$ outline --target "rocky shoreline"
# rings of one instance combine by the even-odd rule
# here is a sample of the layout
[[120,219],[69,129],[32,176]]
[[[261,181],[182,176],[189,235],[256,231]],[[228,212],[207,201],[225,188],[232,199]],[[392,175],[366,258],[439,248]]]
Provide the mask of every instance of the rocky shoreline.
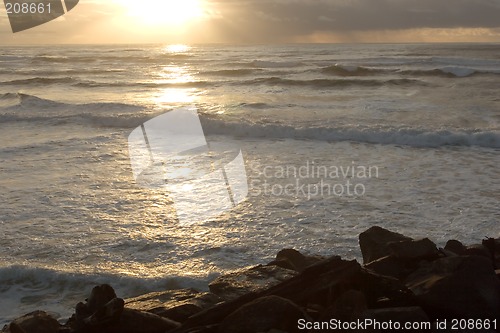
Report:
[[359,241],[364,264],[337,257],[306,256],[293,249],[284,249],[278,253],[275,260],[267,264],[243,269],[219,277],[209,284],[209,292],[201,292],[193,289],[171,290],[152,293],[129,299],[119,299],[110,285],[95,286],[85,301],[76,305],[74,315],[63,325],[43,311],[37,311],[19,318],[3,328],[2,332],[21,333],[98,333],[103,332],[118,333],[243,333],[266,332],[271,333],[314,332],[395,332],[399,331],[420,332],[500,332],[500,239],[487,238],[480,244],[466,246],[456,240],[449,240],[444,248],[439,248],[429,239],[415,239],[375,226],[360,234]]

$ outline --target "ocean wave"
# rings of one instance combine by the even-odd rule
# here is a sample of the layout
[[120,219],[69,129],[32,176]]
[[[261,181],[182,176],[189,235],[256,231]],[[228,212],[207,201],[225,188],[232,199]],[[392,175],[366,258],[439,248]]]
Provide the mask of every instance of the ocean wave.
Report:
[[142,124],[151,118],[151,115],[141,114],[127,114],[101,115],[96,115],[86,112],[68,116],[55,115],[35,116],[30,116],[14,114],[0,114],[0,122],[3,123],[26,122],[39,122],[54,126],[71,124],[88,125],[107,128],[133,128]]
[[25,58],[25,56],[13,55],[0,55],[0,62],[5,62],[18,61]]
[[496,68],[500,67],[500,61],[491,59],[468,58],[456,57],[431,57],[427,59],[427,61],[436,64],[441,64],[447,66],[471,67],[483,67],[488,66],[486,67]]
[[0,86],[33,86],[62,85],[84,88],[100,88],[111,87],[115,88],[124,87],[162,88],[167,87],[201,88],[213,84],[207,81],[172,82],[137,82],[115,81],[111,82],[87,80],[83,80],[76,77],[35,77],[33,78],[13,80],[0,82]]
[[137,50],[136,52],[114,52],[111,54],[91,55],[87,56],[83,55],[77,56],[69,56],[40,55],[30,58],[29,58],[32,64],[54,63],[55,64],[59,63],[63,64],[68,63],[74,64],[81,63],[85,64],[90,63],[123,62],[146,63],[160,63],[166,60],[185,60],[194,56],[191,54],[166,54],[162,53],[154,54],[146,54],[142,55],[137,53],[141,50]]
[[348,141],[364,143],[436,148],[442,146],[476,146],[488,148],[500,148],[500,130],[483,130],[479,131],[461,130],[437,130],[418,128],[389,128],[356,126],[346,127],[298,127],[282,124],[268,124],[244,122],[228,122],[206,115],[202,120],[203,127],[207,134],[219,134],[240,137],[283,139],[313,140],[337,142],[342,141]]
[[[47,122],[53,125],[72,123],[83,124],[88,124],[100,127],[108,127],[127,128],[139,125],[150,118],[151,116],[143,106],[123,103],[111,103],[107,102],[101,103],[71,104],[40,98],[36,96],[19,93],[7,93],[0,96],[0,106],[5,112],[0,112],[0,122],[4,123],[25,121],[32,122]],[[10,105],[3,106],[2,100],[8,100]],[[50,110],[50,112],[37,112],[40,110]]]
[[248,66],[256,68],[290,68],[299,67],[304,65],[304,63],[295,61],[289,62],[291,61],[271,61],[255,60],[246,64],[248,65]]
[[20,93],[15,93],[16,97],[18,101],[17,106],[24,108],[31,108],[38,109],[53,108],[66,105],[65,103],[54,101],[49,99],[45,99],[32,95]]
[[238,104],[238,107],[242,107],[254,109],[269,109],[274,108],[276,107],[272,105],[267,103],[257,102],[255,103],[242,103]]
[[223,70],[205,71],[200,73],[201,75],[218,76],[233,77],[246,76],[254,74],[259,71],[255,69],[243,69],[239,68],[241,69],[227,69]]
[[74,311],[75,305],[87,297],[94,286],[104,284],[111,284],[119,297],[127,298],[154,291],[185,288],[191,288],[206,289],[207,280],[172,275],[168,277],[156,278],[150,278],[127,276],[107,272],[102,274],[64,271],[20,265],[14,265],[0,268],[0,303],[3,307],[0,317],[0,327],[7,323],[15,318],[28,312],[42,309],[54,311],[56,318],[60,320],[67,319]]
[[[367,143],[401,145],[419,147],[462,146],[476,146],[488,148],[500,148],[500,130],[494,129],[471,130],[467,129],[433,129],[406,127],[391,127],[355,125],[340,127],[325,126],[321,127],[294,125],[275,123],[267,123],[263,121],[253,122],[243,120],[233,121],[228,118],[222,118],[208,113],[200,112],[200,119],[207,134],[228,135],[239,137],[281,139],[315,140],[322,141],[349,141]],[[130,128],[136,127],[155,116],[151,111],[142,106],[119,103],[105,103],[69,104],[42,99],[32,95],[17,94],[22,110],[38,109],[49,107],[57,111],[48,113],[32,112],[17,112],[16,108],[8,108],[9,112],[0,113],[0,122],[35,121],[48,121],[54,124],[71,122],[99,127]],[[243,103],[239,106],[257,109],[264,109],[272,106],[265,103]],[[13,98],[16,94],[4,94],[2,98]]]
[[11,99],[15,99],[19,98],[19,94],[17,93],[2,93],[4,94],[0,94],[0,100]]
[[[32,58],[32,62],[39,62],[60,63],[64,63],[71,62],[75,59],[85,59],[82,57],[70,57],[64,56],[44,55],[40,55]],[[95,57],[94,56],[93,61],[95,61]],[[86,58],[90,60],[92,58]]]
[[[74,69],[60,68],[54,68],[49,70],[37,70],[36,73],[40,77],[46,78],[50,78],[54,76],[71,75],[86,75],[93,74],[102,75],[120,73],[124,73],[128,70],[118,68],[114,69],[108,68],[109,69],[89,68]],[[7,74],[24,75],[28,76],[33,74],[34,70],[17,68],[15,69],[0,69],[0,74]]]
[[429,84],[420,80],[403,78],[397,79],[375,80],[377,79],[317,79],[305,80],[285,79],[278,77],[268,77],[266,78],[259,78],[249,81],[242,82],[243,85],[258,85],[287,86],[309,87],[318,88],[334,88],[358,86],[363,87],[372,87],[395,86],[426,86]]
[[345,65],[336,64],[334,65],[322,68],[320,71],[325,74],[331,74],[339,76],[365,76],[381,74],[382,73],[393,72],[393,70],[388,70],[372,68],[364,67],[363,66]]
[[445,66],[447,67],[432,69],[404,70],[398,72],[405,75],[422,76],[428,76],[451,77],[466,77],[478,75],[496,75],[500,74],[500,70],[488,69],[479,69],[467,67],[453,66]]
[[60,77],[56,78],[38,77],[33,77],[35,78],[23,79],[22,79],[7,81],[0,82],[0,85],[38,85],[59,84],[71,84],[77,82],[78,82],[78,80],[72,77]]
[[[108,283],[119,288],[121,287],[130,291],[135,291],[135,293],[140,293],[144,290],[158,289],[165,288],[165,284],[170,280],[178,280],[181,284],[186,283],[198,285],[206,288],[202,280],[186,277],[182,277],[173,275],[167,278],[163,277],[159,278],[152,278],[129,276],[121,274],[106,273],[102,274],[64,271],[59,271],[47,268],[39,268],[21,265],[14,265],[0,268],[0,286],[19,285],[30,285],[37,286],[41,288],[50,288],[65,284],[74,287],[79,287],[87,285],[94,286],[98,284]],[[85,295],[90,290],[81,289]]]
[[500,69],[483,69],[461,66],[446,66],[441,68],[425,69],[392,69],[374,68],[351,65],[342,65],[337,64],[325,67],[320,69],[320,73],[345,77],[354,76],[373,76],[383,74],[397,74],[417,76],[427,76],[450,77],[468,77],[474,75],[491,75],[500,74]]
[[107,87],[111,88],[130,87],[153,88],[203,88],[214,84],[213,82],[203,81],[174,82],[134,82],[103,82],[84,80],[71,85],[75,87],[86,88],[103,88]]
[[19,95],[16,93],[3,93],[5,94],[0,94],[0,109],[14,106],[19,103]]

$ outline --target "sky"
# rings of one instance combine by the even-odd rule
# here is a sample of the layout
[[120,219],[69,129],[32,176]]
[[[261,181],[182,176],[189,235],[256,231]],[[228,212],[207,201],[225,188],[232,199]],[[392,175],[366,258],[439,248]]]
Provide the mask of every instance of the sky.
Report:
[[0,6],[0,45],[15,44],[88,44],[111,43],[167,43],[171,44],[230,43],[300,43],[415,42],[500,42],[500,0],[176,0],[80,0],[79,4],[64,16],[38,27],[18,33],[12,33],[4,6]]

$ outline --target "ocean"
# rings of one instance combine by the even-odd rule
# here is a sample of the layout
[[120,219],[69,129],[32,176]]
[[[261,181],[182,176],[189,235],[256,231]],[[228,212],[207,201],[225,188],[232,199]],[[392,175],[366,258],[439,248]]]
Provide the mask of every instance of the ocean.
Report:
[[[121,297],[130,297],[150,291],[188,287],[206,289],[207,281],[233,269],[270,261],[281,248],[294,248],[307,253],[360,259],[357,234],[376,224],[415,238],[429,237],[442,247],[448,239],[457,239],[471,245],[487,237],[500,237],[500,93],[500,44],[399,44],[319,45],[193,45],[46,46],[42,47],[0,47],[0,326],[18,316],[41,308],[62,320],[71,315],[77,302],[84,300],[95,284],[110,283]],[[183,224],[175,205],[178,198],[159,187],[141,186],[134,176],[128,137],[145,123],[185,107],[195,110],[209,146],[236,147],[242,154],[248,189],[240,200],[203,220]],[[199,182],[196,192],[204,203],[190,212],[199,217],[217,199],[212,182]],[[197,164],[196,153],[184,155],[184,163]]]

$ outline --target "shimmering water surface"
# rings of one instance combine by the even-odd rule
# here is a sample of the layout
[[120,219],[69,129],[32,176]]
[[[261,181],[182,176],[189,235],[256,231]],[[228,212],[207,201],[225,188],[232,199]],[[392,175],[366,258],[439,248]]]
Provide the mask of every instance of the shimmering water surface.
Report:
[[[499,237],[500,161],[500,45],[299,45],[277,46],[130,46],[26,47],[0,49],[0,223],[0,323],[37,308],[53,311],[63,319],[96,283],[111,283],[123,298],[147,291],[189,286],[202,288],[216,275],[235,268],[268,261],[282,248],[291,247],[310,253],[337,254],[350,258],[360,258],[356,236],[375,224],[415,237],[429,237],[441,245],[452,237],[472,244],[487,236]],[[212,145],[229,144],[243,150],[250,195],[236,207],[201,223],[185,224],[178,222],[172,198],[160,188],[144,188],[135,183],[130,164],[127,137],[135,128],[161,114],[183,106],[196,106],[207,141]],[[212,189],[209,185],[198,191],[209,199]]]

